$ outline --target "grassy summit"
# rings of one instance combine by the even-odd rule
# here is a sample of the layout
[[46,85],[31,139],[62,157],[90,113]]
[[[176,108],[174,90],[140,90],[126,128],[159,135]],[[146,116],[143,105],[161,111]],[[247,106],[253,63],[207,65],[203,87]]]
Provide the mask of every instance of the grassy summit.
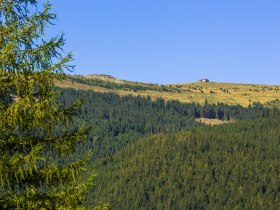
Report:
[[93,90],[99,92],[112,92],[121,95],[150,96],[154,99],[160,97],[166,100],[178,100],[182,102],[197,102],[203,104],[206,100],[210,103],[224,103],[230,105],[238,105],[247,106],[255,102],[259,102],[268,106],[280,106],[280,85],[262,85],[246,84],[224,83],[208,82],[204,83],[200,82],[181,84],[163,85],[135,82],[117,79],[108,75],[91,75],[87,76],[69,76],[64,80],[56,84],[61,87],[68,87],[85,90]]

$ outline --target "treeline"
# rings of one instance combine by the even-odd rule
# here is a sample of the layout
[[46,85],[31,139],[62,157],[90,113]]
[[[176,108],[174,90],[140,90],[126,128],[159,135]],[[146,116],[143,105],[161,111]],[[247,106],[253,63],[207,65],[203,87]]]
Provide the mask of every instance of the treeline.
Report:
[[[207,99],[203,105],[196,103],[185,103],[173,100],[167,101],[161,98],[154,100],[149,97],[144,97],[140,96],[136,97],[131,95],[122,96],[112,93],[99,93],[89,90],[88,91],[82,90],[77,90],[69,88],[70,89],[60,89],[61,94],[58,101],[64,106],[68,106],[69,104],[73,103],[78,99],[83,99],[83,103],[79,111],[79,117],[88,118],[96,117],[94,118],[114,119],[117,117],[124,117],[123,112],[132,112],[129,114],[138,115],[137,112],[143,112],[147,111],[150,115],[156,111],[161,110],[168,113],[170,112],[175,113],[179,116],[193,118],[200,118],[202,117],[211,119],[232,120],[250,119],[269,116],[272,110],[273,109],[266,108],[259,103],[254,103],[245,108],[239,105],[231,106],[222,103],[214,104],[208,104]],[[123,109],[125,106],[125,111]]]
[[84,78],[83,76],[79,76],[75,75],[76,76],[65,75],[68,80],[84,84],[106,88],[115,90],[134,91],[134,92],[141,91],[150,90],[164,92],[179,92],[181,91],[177,88],[164,85],[148,84],[141,83],[139,82],[135,82],[134,84],[124,83],[116,83],[96,78]]
[[214,118],[228,120],[254,119],[255,118],[269,116],[273,110],[265,108],[259,104],[255,104],[246,108],[239,106],[230,106],[223,104],[214,105],[206,103],[202,105],[194,103],[184,103],[177,101],[165,101],[162,99],[153,100],[149,97],[120,96],[113,93],[99,93],[91,91],[68,89],[59,89],[60,95],[58,99],[61,106],[66,107],[72,104],[79,99],[83,99],[83,103],[78,110],[77,114],[74,118],[75,122],[74,130],[85,124],[92,127],[91,131],[88,137],[88,145],[94,145],[94,158],[104,156],[108,157],[121,148],[129,143],[131,143],[143,136],[163,132],[174,132],[189,128],[202,125],[194,120],[199,117]]
[[[195,121],[194,118],[187,115],[183,115],[174,108],[168,106],[172,105],[171,101],[168,105],[161,99],[154,101],[149,97],[143,98],[144,97],[122,96],[124,97],[111,93],[99,93],[91,91],[68,89],[59,89],[60,93],[58,100],[62,107],[69,106],[79,99],[83,99],[83,103],[77,112],[77,114],[74,118],[74,126],[72,129],[74,130],[83,125],[90,126],[92,127],[91,131],[88,137],[88,146],[94,145],[94,158],[106,156],[108,157],[123,146],[133,142],[142,136],[163,132],[173,132],[201,125]],[[83,151],[89,148],[81,148]]]
[[[241,209],[273,207],[279,196],[279,189],[274,187],[278,184],[275,180],[279,172],[278,156],[279,146],[279,125],[280,119],[278,110],[265,108],[259,104],[254,104],[246,108],[239,106],[230,106],[223,104],[212,105],[206,102],[203,106],[192,102],[188,104],[175,101],[153,100],[149,97],[120,96],[112,93],[99,93],[91,91],[68,89],[59,89],[60,93],[58,100],[62,106],[68,106],[78,99],[83,99],[83,103],[74,119],[74,130],[83,125],[92,127],[87,141],[78,145],[77,152],[72,159],[79,158],[88,150],[92,150],[92,155],[90,168],[96,170],[97,174],[96,186],[89,189],[85,203],[88,208],[95,206],[101,203],[109,203],[112,209],[189,209],[222,208],[229,209],[236,207]],[[235,119],[236,123],[221,126],[211,127],[205,126],[195,121],[196,117],[204,117],[230,120]],[[269,170],[265,167],[272,163]]]
[[280,203],[280,161],[280,135],[280,115],[276,113],[272,116],[220,126],[209,127],[205,126],[190,129],[182,132],[170,134],[158,134],[141,139],[134,144],[129,145],[112,156],[113,161],[105,166],[101,161],[96,163],[94,167],[99,169],[97,181],[98,185],[89,191],[86,198],[87,206],[91,206],[97,202],[109,202],[113,209],[121,209],[125,210],[136,209],[142,210],[157,209],[175,210],[182,209],[279,209]]

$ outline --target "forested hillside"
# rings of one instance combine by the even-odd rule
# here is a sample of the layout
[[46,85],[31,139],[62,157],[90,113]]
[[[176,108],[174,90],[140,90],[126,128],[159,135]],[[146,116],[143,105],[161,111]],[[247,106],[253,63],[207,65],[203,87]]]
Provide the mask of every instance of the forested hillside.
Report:
[[222,104],[214,105],[206,103],[202,105],[194,103],[184,103],[177,101],[165,101],[160,98],[153,100],[149,97],[120,96],[112,93],[99,93],[91,91],[78,90],[70,89],[60,89],[61,94],[58,100],[62,107],[66,107],[73,103],[79,99],[83,99],[83,103],[78,111],[77,115],[74,119],[75,129],[85,124],[92,127],[90,135],[88,137],[89,141],[94,143],[94,153],[96,154],[108,156],[113,153],[121,147],[133,142],[141,136],[153,134],[161,132],[174,132],[189,128],[202,125],[194,120],[201,117],[213,119],[232,120],[251,119],[264,116],[268,116],[271,110],[266,108],[259,104],[255,104],[246,108],[239,106],[231,106]]
[[[77,56],[81,69],[98,68],[123,68],[122,57],[128,62],[127,68],[135,68],[133,74],[139,70],[147,81],[158,67],[152,65],[157,61],[167,61],[164,71],[172,71],[170,76],[183,77],[182,84],[156,84],[123,80],[105,74],[67,75],[76,69],[72,64],[74,57],[71,52],[63,51],[66,41],[64,34],[54,35],[48,32],[50,26],[56,24],[57,15],[51,11],[53,7],[48,1],[28,0],[0,0],[0,206],[0,210],[87,210],[134,210],[253,209],[276,210],[280,208],[280,85],[240,84],[215,82],[205,79],[190,83],[183,83],[203,74],[194,63],[215,64],[203,73],[222,79],[221,71],[227,76],[234,74],[243,81],[269,81],[276,84],[275,80],[263,80],[264,70],[267,76],[274,77],[269,69],[277,69],[271,59],[268,64],[255,62],[258,57],[274,58],[273,51],[263,56],[252,51],[245,60],[238,50],[221,59],[223,65],[217,66],[217,54],[207,42],[217,35],[221,26],[221,44],[213,42],[218,50],[231,43],[237,46],[257,46],[263,37],[265,42],[269,36],[255,37],[257,44],[239,42],[249,40],[251,35],[242,29],[241,35],[223,27],[237,25],[244,29],[256,25],[238,13],[238,18],[233,18],[231,12],[215,6],[213,15],[207,12],[207,17],[218,17],[215,11],[221,10],[225,20],[239,19],[231,24],[214,24],[209,34],[190,37],[176,40],[185,32],[172,30],[173,35],[167,32],[178,23],[186,29],[203,25],[203,16],[194,18],[203,8],[192,3],[192,13],[185,12],[184,5],[161,4],[161,10],[174,13],[174,18],[169,15],[160,16],[161,24],[151,11],[158,7],[158,2],[147,7],[142,3],[135,7],[135,3],[122,5],[119,1],[112,6],[107,2],[103,5],[93,1],[83,2],[83,10],[74,3],[60,10],[64,14],[62,26],[68,26],[76,36],[71,45],[79,46]],[[194,48],[207,53],[195,53],[189,58],[195,62],[187,64],[178,53],[184,48],[180,40],[204,41],[200,47],[193,43]],[[151,49],[149,42],[159,34],[168,34],[152,46],[152,54],[141,55],[142,47],[147,54]],[[136,25],[142,36],[130,37],[132,25]],[[182,74],[178,68],[197,69],[196,74]],[[256,69],[245,76],[251,64],[263,73],[255,76]],[[72,15],[83,19],[77,20],[79,29],[73,27]],[[181,21],[190,19],[182,14],[188,14],[197,22]],[[241,66],[231,66],[232,57]],[[124,53],[134,51],[141,54],[130,56]],[[93,52],[92,43],[101,48]],[[227,8],[243,8],[238,5],[232,5]],[[166,49],[167,57],[158,50]],[[216,58],[208,58],[210,50]],[[259,21],[272,24],[276,16],[270,21]],[[251,19],[258,18],[244,12]],[[260,51],[262,44],[253,50]],[[261,12],[269,8],[259,7]],[[110,6],[114,9],[104,13]],[[211,34],[214,26],[216,35]],[[114,52],[121,52],[117,58]],[[97,15],[89,18],[90,13]],[[97,13],[92,10],[98,7]],[[149,33],[142,37],[148,29]],[[226,18],[228,12],[231,17]],[[89,29],[94,29],[94,34]]]
[[[75,124],[78,128],[82,123],[92,127],[87,143],[78,145],[78,155],[89,149],[93,151],[90,167],[97,173],[96,186],[88,190],[85,203],[87,207],[91,207],[104,203],[109,203],[112,209],[203,209],[207,208],[244,209],[252,208],[275,209],[279,204],[279,159],[280,117],[277,109],[268,109],[257,103],[247,108],[240,106],[230,106],[222,104],[213,105],[206,102],[202,105],[194,103],[184,103],[177,101],[165,101],[161,99],[153,100],[149,97],[120,96],[116,94],[70,89],[58,89],[61,93],[58,99],[62,106],[67,106],[79,98],[83,98],[83,103],[74,119]],[[232,124],[217,126],[206,126],[194,121],[197,117],[214,118],[225,120],[236,120]]]
[[88,193],[87,199],[88,205],[98,201],[108,202],[112,205],[112,209],[164,209],[168,210],[187,209],[279,209],[280,205],[280,161],[280,117],[278,112],[277,116],[232,124],[228,125],[209,127],[204,126],[183,131],[178,133],[160,134],[150,136],[140,140],[135,144],[130,144],[112,156],[112,163],[104,165],[101,161],[94,165],[99,171],[96,188]]

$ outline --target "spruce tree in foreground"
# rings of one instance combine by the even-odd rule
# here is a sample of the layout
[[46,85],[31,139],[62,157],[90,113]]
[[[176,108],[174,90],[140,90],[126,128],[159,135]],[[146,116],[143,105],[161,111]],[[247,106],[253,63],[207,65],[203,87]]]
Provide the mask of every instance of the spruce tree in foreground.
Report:
[[44,40],[44,29],[57,17],[50,13],[50,6],[47,2],[40,11],[41,5],[35,0],[0,0],[0,124],[0,209],[77,209],[82,208],[83,193],[92,182],[92,177],[84,178],[80,176],[86,168],[88,154],[78,160],[70,161],[67,157],[74,153],[77,142],[82,140],[87,132],[86,128],[81,128],[73,132],[68,129],[71,122],[71,115],[76,105],[68,108],[60,108],[56,102],[57,93],[54,89],[54,81],[58,76],[62,76],[64,70],[72,68],[67,64],[72,58],[71,53],[65,56],[61,54],[64,43],[63,35],[49,40]]

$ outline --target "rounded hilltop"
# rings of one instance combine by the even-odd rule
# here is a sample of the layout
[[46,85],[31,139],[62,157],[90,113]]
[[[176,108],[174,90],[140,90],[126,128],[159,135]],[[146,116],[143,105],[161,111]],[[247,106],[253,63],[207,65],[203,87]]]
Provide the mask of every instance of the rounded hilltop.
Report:
[[98,79],[110,82],[119,83],[123,83],[123,80],[121,80],[117,78],[110,75],[104,74],[91,74],[83,76],[88,79]]
[[110,75],[104,74],[91,74],[84,76],[87,78],[101,78],[112,79],[116,79],[116,78]]

